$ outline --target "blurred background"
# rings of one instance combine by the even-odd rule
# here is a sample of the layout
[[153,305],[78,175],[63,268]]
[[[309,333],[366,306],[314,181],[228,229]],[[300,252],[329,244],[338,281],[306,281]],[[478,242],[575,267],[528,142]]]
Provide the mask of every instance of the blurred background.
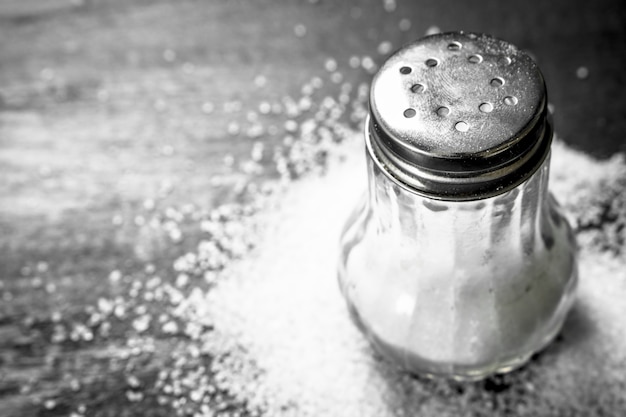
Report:
[[[274,182],[286,183],[324,165],[325,142],[339,142],[360,126],[365,113],[368,82],[385,57],[403,44],[429,33],[457,30],[484,32],[504,39],[531,53],[544,73],[558,137],[571,146],[602,159],[626,150],[626,70],[626,4],[620,0],[528,2],[507,1],[287,0],[0,0],[0,416],[61,416],[186,415],[209,410],[216,415],[255,415],[219,388],[194,405],[182,380],[188,370],[210,365],[211,357],[183,363],[172,353],[189,346],[194,333],[211,329],[187,329],[175,308],[197,288],[209,289],[227,262],[241,255],[250,244],[243,224],[255,209],[254,199],[271,192]],[[201,260],[188,257],[207,236],[220,244],[206,246]],[[208,386],[213,376],[206,372]]]

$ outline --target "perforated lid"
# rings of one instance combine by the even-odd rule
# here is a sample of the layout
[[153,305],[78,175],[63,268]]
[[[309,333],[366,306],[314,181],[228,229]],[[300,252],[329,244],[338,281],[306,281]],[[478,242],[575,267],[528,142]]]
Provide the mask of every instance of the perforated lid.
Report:
[[391,56],[375,76],[371,87],[368,147],[375,161],[395,180],[414,191],[439,199],[462,200],[485,198],[507,191],[527,179],[541,164],[549,151],[552,133],[546,117],[547,112],[545,83],[536,63],[526,54],[510,44],[486,35],[458,32],[428,36],[404,47]]

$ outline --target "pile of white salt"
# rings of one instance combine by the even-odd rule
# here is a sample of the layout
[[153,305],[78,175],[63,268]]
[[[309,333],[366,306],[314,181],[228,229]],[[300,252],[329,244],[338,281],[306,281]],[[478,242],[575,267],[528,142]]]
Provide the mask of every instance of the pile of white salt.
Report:
[[[610,414],[626,409],[626,300],[626,248],[623,241],[623,225],[626,218],[626,209],[608,218],[602,218],[599,207],[610,203],[605,200],[626,193],[626,166],[622,157],[600,162],[556,142],[553,146],[550,188],[569,212],[573,226],[583,226],[577,236],[581,245],[579,258],[580,278],[578,300],[564,327],[559,340],[523,369],[507,376],[502,389],[492,389],[504,379],[464,384],[414,378],[393,369],[376,355],[350,321],[336,281],[336,268],[339,232],[347,215],[365,188],[364,153],[359,135],[355,134],[355,139],[333,152],[344,157],[333,160],[325,176],[313,175],[293,184],[258,217],[261,233],[256,249],[245,258],[230,265],[219,285],[198,301],[216,330],[205,336],[204,351],[220,359],[213,363],[222,385],[252,406],[265,410],[270,416],[355,416],[438,415],[494,415],[512,413],[517,415],[605,413]],[[617,236],[607,240],[609,233]]]

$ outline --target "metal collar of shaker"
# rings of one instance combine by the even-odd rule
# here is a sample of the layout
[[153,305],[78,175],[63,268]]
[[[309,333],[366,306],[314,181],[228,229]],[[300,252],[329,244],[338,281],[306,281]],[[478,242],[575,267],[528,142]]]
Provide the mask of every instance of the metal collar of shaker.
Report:
[[[496,196],[511,190],[528,179],[543,163],[549,153],[553,134],[552,126],[544,116],[544,123],[538,123],[533,131],[534,140],[531,147],[522,153],[516,153],[514,158],[506,160],[504,163],[479,170],[465,170],[461,167],[455,170],[451,170],[421,166],[405,159],[390,151],[380,140],[371,118],[368,114],[364,128],[364,133],[367,151],[369,156],[389,179],[405,190],[434,199],[452,201],[464,201],[477,200]],[[453,164],[453,161],[445,165]]]
[[370,111],[370,132],[376,139],[391,161],[405,161],[434,172],[449,172],[459,176],[474,176],[499,169],[510,164],[535,148],[537,141],[543,140],[545,128],[547,121],[547,107],[543,99],[537,113],[515,137],[509,139],[498,148],[487,149],[477,153],[469,154],[447,155],[443,156],[430,153],[412,146],[408,141],[398,138],[387,132],[383,124],[378,122],[375,112]]

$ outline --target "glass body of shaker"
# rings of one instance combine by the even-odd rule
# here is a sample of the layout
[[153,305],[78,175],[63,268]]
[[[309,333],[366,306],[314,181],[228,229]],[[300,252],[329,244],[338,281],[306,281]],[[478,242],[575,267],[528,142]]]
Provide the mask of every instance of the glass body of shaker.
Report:
[[471,201],[441,201],[418,194],[392,180],[368,154],[368,192],[349,218],[342,234],[338,276],[341,289],[353,319],[376,349],[402,369],[429,376],[441,376],[464,380],[480,379],[490,374],[510,371],[526,362],[533,353],[543,348],[558,332],[573,301],[577,278],[574,236],[556,201],[548,192],[549,156],[529,178],[511,190],[496,196]]

